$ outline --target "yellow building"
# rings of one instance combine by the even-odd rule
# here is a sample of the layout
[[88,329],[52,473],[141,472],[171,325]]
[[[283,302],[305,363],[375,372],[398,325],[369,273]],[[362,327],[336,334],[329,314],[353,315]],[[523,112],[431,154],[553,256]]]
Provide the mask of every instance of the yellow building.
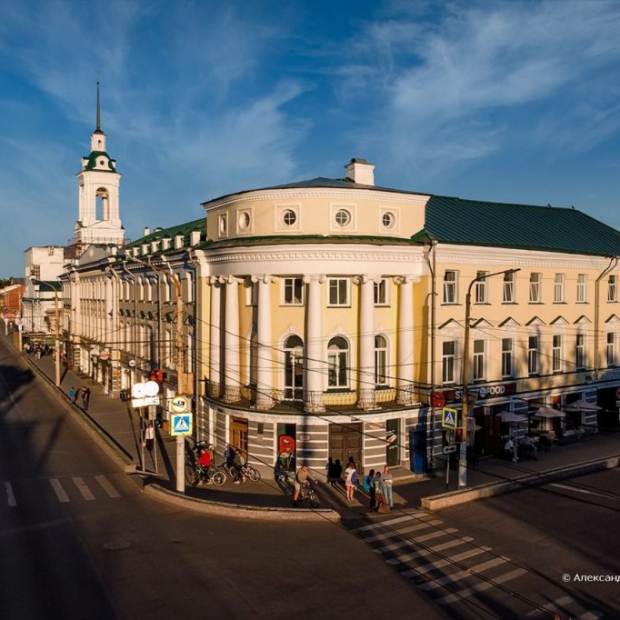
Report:
[[[345,179],[321,178],[227,195],[204,203],[206,218],[171,229],[157,230],[131,244],[107,263],[115,293],[110,356],[121,360],[123,388],[157,367],[166,371],[166,398],[177,393],[178,347],[183,348],[185,391],[193,388],[198,439],[210,441],[220,453],[229,442],[247,452],[250,462],[270,466],[294,445],[296,460],[322,470],[329,456],[345,463],[351,455],[360,467],[435,465],[444,445],[439,416],[444,402],[460,409],[466,293],[471,290],[470,350],[465,368],[473,399],[470,441],[479,452],[492,453],[510,431],[502,421],[503,412],[532,414],[544,405],[576,412],[541,419],[539,426],[566,436],[597,427],[596,402],[612,407],[620,377],[616,367],[619,358],[618,265],[620,233],[576,210],[479,202],[397,190],[374,185],[374,166],[359,158],[347,164]],[[177,296],[182,295],[183,327],[179,326]]]

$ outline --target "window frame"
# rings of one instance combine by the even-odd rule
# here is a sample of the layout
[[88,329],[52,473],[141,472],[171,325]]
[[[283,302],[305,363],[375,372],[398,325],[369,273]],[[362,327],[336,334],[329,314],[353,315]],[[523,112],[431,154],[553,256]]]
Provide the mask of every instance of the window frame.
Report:
[[[538,335],[528,335],[527,361],[528,367],[527,365],[528,376],[535,376],[540,374],[540,361],[539,357],[540,345],[540,339]],[[533,339],[535,342],[535,347],[532,346]]]
[[607,367],[612,368],[616,367],[618,365],[617,354],[617,332],[608,331],[606,337],[606,351]]
[[[281,305],[286,306],[291,306],[296,307],[303,306],[305,301],[305,287],[302,276],[288,276],[282,278],[282,298]],[[295,283],[299,281],[300,301],[295,301]],[[291,301],[287,301],[287,292],[289,285],[290,282]]]
[[[327,347],[327,386],[329,390],[349,389],[351,384],[350,369],[350,355],[351,347],[349,341],[343,336],[333,336],[328,342]],[[331,349],[332,343],[340,338],[346,345],[346,348]],[[345,382],[340,381],[344,372]],[[336,382],[332,384],[332,377],[336,377]]]
[[[375,281],[373,285],[373,301],[375,307],[388,307],[390,304],[389,285],[388,278],[382,278],[378,281]],[[383,284],[383,301],[381,301],[379,293],[381,292],[381,287]]]
[[[448,385],[455,383],[456,371],[456,363],[457,347],[458,345],[456,340],[446,340],[442,342],[442,384]],[[446,353],[446,345],[452,345],[452,352]],[[446,377],[449,373],[450,377]],[[447,372],[448,368],[450,372]]]
[[[475,382],[481,382],[485,380],[486,372],[486,341],[483,339],[474,339],[472,345],[472,380]],[[482,343],[482,350],[476,351],[476,345]]]
[[587,274],[583,273],[577,274],[576,291],[576,303],[587,303]]
[[[327,306],[332,308],[343,307],[351,307],[351,277],[335,277],[328,277],[327,296]],[[344,302],[340,301],[332,302],[331,298],[332,282],[339,282],[342,281],[346,281],[345,290],[345,294],[346,298]],[[338,298],[340,293],[340,287],[338,284],[337,289]]]
[[[541,288],[542,278],[542,274],[539,272],[531,272],[529,282],[529,303],[542,303],[542,292]],[[531,278],[536,277],[534,280]],[[535,291],[535,295],[533,294]]]
[[[502,282],[502,303],[515,303],[515,286],[516,280],[514,271],[506,271],[504,275]],[[508,291],[510,294],[508,295]]]
[[557,334],[552,334],[552,369],[551,367],[552,373],[560,373],[564,372],[563,347],[564,342],[563,334]]
[[[501,338],[501,374],[502,378],[512,378],[514,375],[514,338]],[[503,345],[508,342],[510,343],[510,348],[506,349]],[[505,371],[506,366],[509,366],[509,371],[507,374]],[[506,359],[508,361],[506,364]]]
[[616,303],[618,300],[618,278],[616,274],[610,274],[608,278],[608,292],[607,299],[608,303]]
[[[458,270],[450,269],[445,269],[443,277],[443,284],[442,288],[443,292],[443,304],[448,305],[453,305],[458,304],[458,285],[459,275]],[[452,301],[448,299],[449,295],[447,294],[449,290],[452,290],[453,297]],[[448,280],[447,278],[448,274],[454,274],[454,280]]]
[[585,346],[585,334],[578,332],[575,337],[575,366],[576,370],[585,370],[587,367],[586,353]]
[[[376,334],[374,338],[374,359],[375,363],[374,374],[375,387],[385,387],[389,385],[388,375],[389,355],[389,342],[386,336],[382,334]],[[377,346],[377,338],[382,338],[385,344],[382,346]],[[382,366],[382,376],[379,371],[380,367],[380,361]],[[382,381],[378,380],[382,377]],[[384,358],[381,361],[380,358]]]
[[[484,304],[488,303],[488,278],[484,277],[484,279],[477,280],[475,283],[475,304]],[[476,277],[489,276],[488,275],[489,271],[477,271]]]
[[554,273],[553,299],[553,303],[565,303],[565,273]]

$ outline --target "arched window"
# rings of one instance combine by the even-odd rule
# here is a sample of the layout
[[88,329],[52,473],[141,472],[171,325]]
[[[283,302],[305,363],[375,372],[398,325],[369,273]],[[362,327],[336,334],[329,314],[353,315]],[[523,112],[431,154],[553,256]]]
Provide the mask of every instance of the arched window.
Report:
[[302,400],[303,396],[303,365],[304,347],[302,339],[295,335],[291,335],[286,340],[284,344],[285,360],[285,374],[284,378],[285,400]]
[[374,340],[375,354],[375,384],[378,386],[384,386],[388,384],[387,378],[388,350],[387,339],[381,335],[376,335]]
[[109,220],[109,195],[107,189],[101,187],[96,190],[96,208],[95,219],[98,221]]
[[333,337],[328,344],[328,387],[333,388],[341,388],[348,387],[349,383],[348,371],[349,363],[349,343],[342,337]]

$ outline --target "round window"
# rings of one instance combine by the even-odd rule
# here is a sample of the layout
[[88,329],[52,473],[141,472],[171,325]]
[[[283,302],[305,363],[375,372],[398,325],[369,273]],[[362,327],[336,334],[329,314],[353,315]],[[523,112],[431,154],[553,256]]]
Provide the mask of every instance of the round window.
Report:
[[389,212],[385,212],[382,216],[382,222],[385,228],[392,228],[394,225],[395,221],[395,217],[393,213]]
[[339,209],[335,215],[335,219],[337,224],[342,227],[346,227],[351,221],[351,214],[345,209]]
[[296,221],[297,217],[296,213],[292,210],[288,209],[283,212],[283,220],[285,224],[285,225],[290,226],[294,225]]
[[249,227],[250,223],[250,217],[248,213],[246,212],[241,212],[239,215],[239,225],[240,229],[245,230]]

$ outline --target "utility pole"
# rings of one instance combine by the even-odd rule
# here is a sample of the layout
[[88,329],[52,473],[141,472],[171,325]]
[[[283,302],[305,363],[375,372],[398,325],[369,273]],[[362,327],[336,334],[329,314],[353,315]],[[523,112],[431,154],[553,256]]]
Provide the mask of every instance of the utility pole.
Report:
[[55,385],[59,388],[61,383],[60,360],[60,317],[58,301],[58,291],[55,291],[55,297],[54,295],[55,305]]
[[495,276],[519,272],[520,268],[515,269],[509,269],[480,276],[475,278],[469,283],[466,296],[465,307],[465,314],[464,337],[461,378],[462,388],[462,409],[461,416],[462,434],[460,448],[458,478],[458,487],[462,488],[467,486],[467,433],[469,417],[469,395],[468,391],[469,375],[469,344],[471,312],[471,292],[473,285],[477,282],[485,281],[489,278]]

